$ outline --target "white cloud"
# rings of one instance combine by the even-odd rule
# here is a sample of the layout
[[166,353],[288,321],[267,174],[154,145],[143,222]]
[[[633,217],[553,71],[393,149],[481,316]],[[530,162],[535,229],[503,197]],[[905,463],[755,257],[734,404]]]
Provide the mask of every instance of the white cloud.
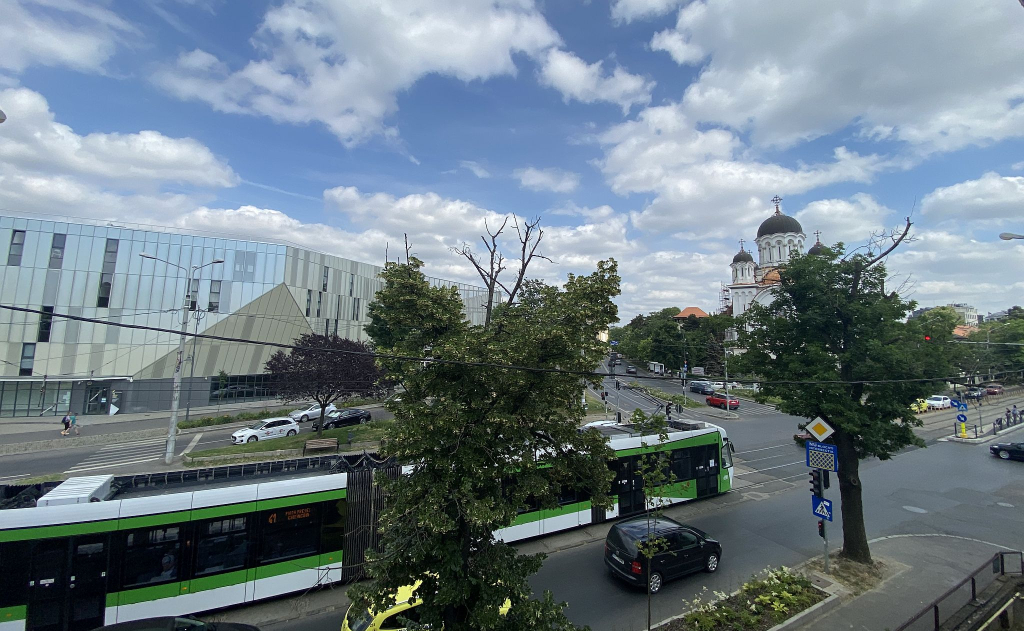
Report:
[[539,169],[531,167],[516,169],[513,173],[514,177],[519,179],[522,188],[537,191],[549,191],[559,193],[568,193],[573,191],[578,187],[580,178],[579,174],[556,168]]
[[949,219],[970,222],[980,220],[1020,220],[1024,215],[1024,177],[1005,177],[993,172],[987,172],[980,179],[964,181],[951,186],[938,188],[926,195],[922,201],[922,214],[941,221]]
[[684,0],[614,0],[611,9],[611,14],[614,21],[627,23],[636,20],[656,17],[668,13],[681,4]]
[[583,217],[590,221],[595,221],[604,220],[613,217],[615,213],[614,209],[608,205],[604,205],[592,208],[578,206],[574,202],[569,202],[568,204],[550,211],[553,215],[578,216]]
[[77,134],[68,126],[57,122],[46,100],[41,94],[25,88],[0,90],[0,99],[8,116],[0,140],[0,163],[16,170],[49,174],[74,175],[137,185],[141,182],[178,182],[215,187],[234,186],[240,180],[235,172],[201,143],[191,138],[172,139],[156,131],[146,130],[129,134],[105,133]]
[[176,64],[157,73],[153,80],[179,98],[203,101],[221,111],[265,116],[282,123],[322,123],[345,144],[353,145],[375,134],[396,135],[385,124],[386,117],[397,109],[396,95],[426,75],[437,74],[468,82],[517,72],[512,56],[520,52],[535,57],[561,40],[530,0],[497,0],[490,2],[455,0],[439,3],[428,0],[406,0],[333,2],[308,0],[291,0],[268,10],[253,40],[261,55],[236,70],[201,49],[180,56]]
[[814,230],[821,230],[823,243],[830,245],[840,241],[855,247],[867,241],[872,232],[883,230],[888,224],[888,220],[893,211],[877,202],[872,196],[865,193],[857,193],[848,200],[840,199],[822,199],[810,203],[794,215],[808,233],[808,246],[813,243],[810,232]]
[[488,178],[492,176],[485,168],[475,161],[464,160],[459,162],[460,166],[470,171],[478,178]]
[[680,10],[676,27],[654,35],[651,47],[669,52],[679,63],[692,64],[707,59],[698,79],[687,88],[683,102],[687,115],[697,122],[719,124],[750,133],[754,145],[788,145],[854,126],[867,138],[899,140],[910,144],[918,152],[947,151],[1024,135],[1024,38],[1020,37],[1020,8],[1009,2],[974,4],[951,0],[903,2],[872,0],[836,5],[809,0],[790,0],[752,5],[738,0],[696,0]]
[[650,102],[652,90],[655,84],[641,76],[629,73],[617,65],[609,76],[603,71],[603,63],[599,61],[590,65],[572,53],[552,48],[548,53],[540,68],[540,82],[561,92],[566,102],[573,99],[586,103],[602,101],[618,104],[626,115],[633,105],[644,105]]
[[743,144],[734,133],[721,129],[700,130],[678,104],[645,108],[635,120],[612,127],[598,138],[605,147],[605,156],[598,164],[612,190],[618,194],[655,193],[656,197],[632,217],[634,226],[646,231],[669,231],[687,239],[702,239],[745,234],[768,215],[768,199],[777,194],[804,193],[819,187],[839,182],[867,182],[887,164],[877,156],[861,156],[842,147],[835,148],[832,161],[791,167],[756,160],[747,156]]
[[1013,164],[1011,167],[1012,170],[1023,171],[1024,171],[1024,161]]
[[120,40],[139,33],[132,25],[96,3],[76,0],[12,0],[5,2],[0,14],[0,68],[20,72],[33,65],[62,66],[81,71],[98,73],[115,52]]

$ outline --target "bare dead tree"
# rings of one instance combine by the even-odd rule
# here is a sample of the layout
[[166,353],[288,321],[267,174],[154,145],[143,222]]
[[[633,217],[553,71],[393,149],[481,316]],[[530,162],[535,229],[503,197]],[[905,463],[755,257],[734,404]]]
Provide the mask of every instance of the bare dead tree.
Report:
[[500,273],[506,269],[504,256],[501,252],[498,243],[498,239],[507,226],[509,218],[505,217],[502,224],[497,230],[492,232],[485,219],[485,230],[488,236],[480,236],[488,255],[486,261],[474,254],[469,245],[465,242],[461,248],[451,247],[451,251],[467,259],[474,267],[487,289],[487,300],[485,306],[485,327],[489,326],[493,307],[496,288],[500,285],[499,278]]
[[405,244],[406,260],[406,264],[408,264],[410,260],[410,247],[407,233],[404,233]]
[[522,228],[518,222],[518,218],[513,220],[521,245],[520,267],[514,284],[511,290],[499,281],[499,285],[508,295],[507,304],[512,305],[524,281],[528,267],[535,258],[553,262],[550,258],[536,252],[545,232],[539,227],[541,219],[538,217],[532,221],[524,223]]

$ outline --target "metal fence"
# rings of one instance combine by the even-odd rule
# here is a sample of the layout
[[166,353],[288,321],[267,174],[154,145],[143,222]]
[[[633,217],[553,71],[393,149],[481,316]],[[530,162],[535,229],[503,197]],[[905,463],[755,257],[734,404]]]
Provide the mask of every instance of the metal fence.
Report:
[[921,611],[898,627],[894,631],[939,631],[941,625],[968,604],[977,601],[979,594],[1002,575],[1021,575],[1024,568],[1024,553],[1017,551],[996,553],[968,576],[939,597],[924,607]]

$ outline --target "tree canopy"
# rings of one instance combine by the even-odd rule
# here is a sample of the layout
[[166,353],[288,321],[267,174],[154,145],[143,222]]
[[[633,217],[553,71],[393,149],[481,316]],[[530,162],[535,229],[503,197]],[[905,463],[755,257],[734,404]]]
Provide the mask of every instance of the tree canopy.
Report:
[[307,333],[295,339],[295,347],[288,352],[281,350],[273,354],[266,363],[266,368],[274,383],[278,396],[287,401],[312,400],[321,405],[321,415],[318,434],[322,436],[324,412],[328,405],[348,396],[368,396],[378,392],[382,388],[383,373],[372,355],[372,349],[367,343],[338,337]]
[[723,344],[726,332],[733,324],[733,318],[726,314],[717,314],[700,318],[692,315],[678,323],[673,319],[681,310],[676,307],[670,307],[645,315],[639,314],[623,327],[613,327],[609,332],[609,339],[619,341],[616,349],[637,362],[661,362],[667,369],[679,370],[687,361],[690,367],[704,366],[708,375],[720,375],[724,373],[724,355]]
[[952,373],[953,345],[949,344],[956,321],[948,313],[938,312],[934,317],[905,319],[915,305],[886,288],[886,270],[879,260],[860,255],[842,258],[842,243],[816,256],[795,256],[780,272],[780,283],[773,289],[774,301],[768,306],[754,304],[745,315],[738,346],[745,349],[738,362],[743,370],[763,378],[760,396],[780,398],[779,411],[809,419],[821,418],[836,430],[830,440],[838,447],[844,541],[843,554],[855,561],[871,561],[863,521],[859,460],[872,456],[886,460],[903,447],[923,444],[912,429],[922,424],[909,407],[917,399],[934,393]]
[[[382,551],[371,555],[367,570],[373,580],[354,589],[356,601],[383,608],[400,588],[420,580],[421,621],[449,631],[500,629],[573,629],[549,593],[535,600],[526,578],[539,569],[542,557],[518,555],[514,548],[492,538],[492,532],[510,525],[528,505],[554,509],[561,489],[577,489],[598,505],[608,506],[611,474],[606,462],[613,454],[597,431],[578,431],[584,415],[580,394],[584,383],[581,373],[594,370],[607,350],[598,337],[618,316],[612,298],[620,292],[616,262],[600,262],[592,275],[569,276],[562,289],[536,281],[525,281],[513,302],[494,306],[488,325],[472,325],[464,319],[458,290],[431,286],[421,272],[422,262],[411,256],[406,263],[388,263],[382,274],[385,285],[370,306],[368,332],[379,350],[387,354],[432,358],[427,362],[390,360],[381,362],[405,387],[401,400],[390,405],[397,419],[382,441],[382,454],[407,465],[407,474],[383,482],[389,502],[381,517]],[[497,614],[506,597],[513,603],[507,617]],[[487,363],[532,369],[502,368]]]

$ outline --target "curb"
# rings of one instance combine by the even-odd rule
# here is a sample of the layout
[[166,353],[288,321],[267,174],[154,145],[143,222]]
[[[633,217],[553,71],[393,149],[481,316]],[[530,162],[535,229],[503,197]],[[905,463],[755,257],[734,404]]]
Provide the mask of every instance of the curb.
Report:
[[[768,631],[783,631],[789,629],[795,629],[803,625],[810,624],[815,622],[829,612],[839,607],[841,603],[840,596],[832,594],[822,601],[799,613],[795,616],[769,629]],[[828,594],[821,589],[816,587],[816,588]]]
[[999,440],[1003,437],[1024,428],[1024,423],[1020,423],[1010,428],[1002,430],[999,434],[993,435],[989,434],[978,438],[962,438],[958,436],[949,436],[944,439],[948,442],[955,442],[969,444],[985,444],[991,442],[995,442]]
[[[232,461],[252,456],[251,462],[259,462],[269,460],[276,460],[283,457],[302,457],[303,449],[289,449],[287,450],[279,450],[259,452],[241,452],[237,454],[226,454],[210,456],[193,456],[186,454],[182,459],[183,464],[214,464],[228,460]],[[339,451],[335,454],[340,455],[358,454],[368,449],[379,447],[379,443],[374,441],[365,441],[350,444],[344,443],[339,443]]]

